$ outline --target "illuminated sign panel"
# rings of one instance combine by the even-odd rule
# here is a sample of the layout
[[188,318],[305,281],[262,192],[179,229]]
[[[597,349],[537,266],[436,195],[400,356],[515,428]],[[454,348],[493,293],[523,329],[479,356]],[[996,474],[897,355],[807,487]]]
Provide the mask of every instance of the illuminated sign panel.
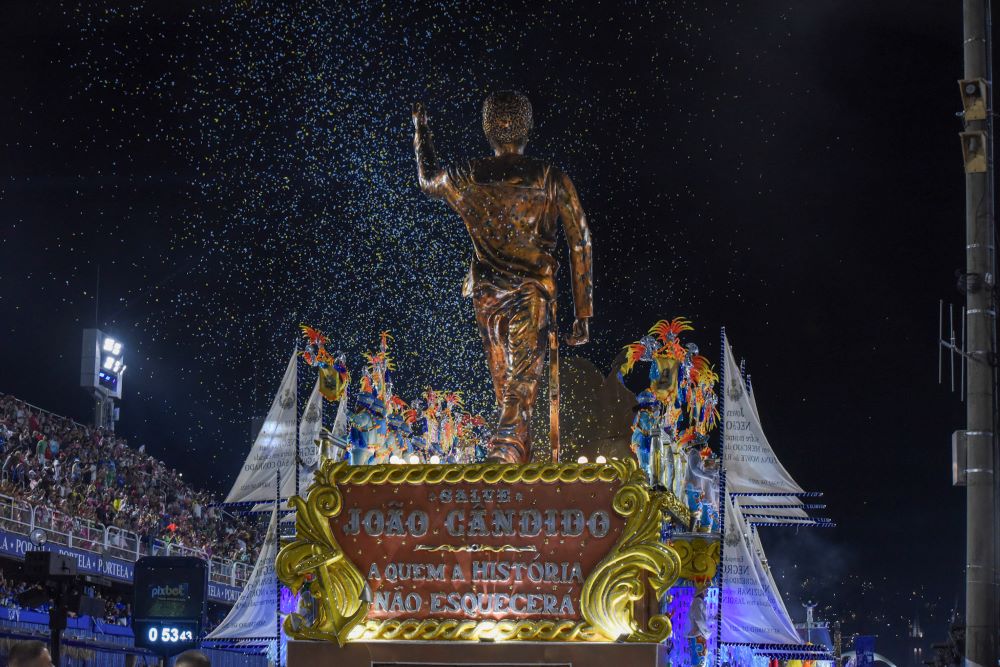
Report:
[[619,538],[626,521],[610,510],[616,484],[597,481],[564,493],[561,486],[523,483],[491,485],[481,483],[440,486],[344,486],[345,509],[330,525],[338,542],[365,577],[374,597],[367,619],[422,618],[451,619],[483,618],[562,619],[582,620],[579,596],[586,578]]
[[133,629],[136,645],[167,655],[178,653],[197,646],[201,636],[206,606],[207,576],[207,563],[202,559],[186,557],[145,557],[136,562],[134,580]]
[[669,618],[646,610],[644,600],[658,599],[678,577],[682,561],[675,551],[660,541],[660,529],[667,513],[678,515],[685,510],[671,494],[652,491],[632,460],[600,464],[554,464],[398,465],[352,466],[325,460],[305,498],[292,498],[296,513],[296,539],[282,547],[277,560],[277,575],[300,597],[300,613],[290,613],[284,628],[291,637],[342,642],[373,639],[607,641],[661,641],[670,634]]

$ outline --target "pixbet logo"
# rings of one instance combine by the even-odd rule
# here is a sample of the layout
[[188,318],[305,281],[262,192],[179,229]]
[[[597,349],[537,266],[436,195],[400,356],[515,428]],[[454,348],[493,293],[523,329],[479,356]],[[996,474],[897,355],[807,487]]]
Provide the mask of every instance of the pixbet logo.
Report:
[[168,598],[187,597],[188,595],[189,586],[186,582],[175,586],[165,585],[155,587],[151,589],[150,594],[152,598]]

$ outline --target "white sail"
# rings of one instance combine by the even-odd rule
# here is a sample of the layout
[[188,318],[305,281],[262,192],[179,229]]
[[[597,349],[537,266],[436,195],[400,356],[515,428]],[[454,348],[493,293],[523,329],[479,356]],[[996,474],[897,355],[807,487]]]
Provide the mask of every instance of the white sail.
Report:
[[751,526],[747,526],[750,530],[750,546],[761,571],[766,578],[767,584],[774,593],[774,601],[776,605],[776,609],[780,614],[781,617],[790,620],[790,616],[780,593],[769,566],[757,529]]
[[795,498],[783,497],[738,496],[732,499],[738,505],[742,514],[750,526],[771,525],[812,527],[828,525],[830,520],[814,518],[808,515],[802,502]]
[[299,442],[300,472],[299,493],[305,490],[312,478],[312,473],[316,470],[320,457],[320,448],[317,441],[319,441],[322,425],[323,398],[320,392],[320,383],[318,377],[304,410],[299,426]]
[[[322,426],[321,420],[323,400],[322,395],[318,392],[319,384],[318,380],[304,412],[300,425],[299,447],[301,461],[298,495],[304,495],[320,463],[322,454],[320,447],[314,442],[319,439]],[[339,403],[332,430],[333,439],[342,441],[346,447],[349,430],[347,410],[347,396],[346,390]],[[284,523],[293,523],[297,514],[293,511],[286,514],[280,521]],[[260,511],[265,505],[255,506],[254,511]],[[313,423],[313,414],[321,416]],[[314,444],[306,445],[307,441]],[[315,414],[312,410],[315,405]]]
[[297,354],[293,353],[264,423],[257,436],[236,481],[227,496],[225,503],[274,501],[276,495],[275,474],[281,472],[281,498],[287,498],[295,493],[296,431],[297,412],[296,401],[297,369]]
[[[299,478],[295,495],[304,495],[319,465],[321,458],[321,450],[318,441],[321,435],[322,423],[323,397],[319,390],[320,382],[318,377],[308,400],[299,423]],[[283,523],[293,523],[296,518],[296,512],[292,511],[279,520]],[[254,506],[253,511],[261,511],[270,507],[269,503]],[[283,480],[282,487],[286,486]]]
[[346,388],[340,400],[331,433],[332,438],[336,441],[340,442],[345,449],[348,447],[348,442],[350,427],[349,417],[347,412],[348,396]]
[[[769,494],[761,496],[753,496],[741,499],[742,505],[802,505],[801,501],[793,494],[803,494],[803,489],[795,481],[777,458],[763,431],[753,393],[748,390],[727,338],[724,345],[725,409],[724,443],[723,452],[727,492],[735,494]],[[762,510],[746,509],[747,514],[805,519],[809,515],[802,509],[785,507]],[[773,494],[790,494],[786,496]]]
[[270,521],[261,550],[249,579],[233,607],[221,624],[205,638],[210,640],[274,639],[277,633],[276,620],[279,593],[275,569],[275,562],[278,549],[277,512],[275,507],[272,512]]
[[750,379],[749,374],[747,374],[746,383],[747,390],[748,396],[748,400],[751,406],[753,413],[758,420],[760,420],[760,416],[756,401],[752,382]]
[[801,641],[763,559],[763,550],[737,505],[727,496],[726,506],[721,599],[721,641],[725,643],[799,645]]

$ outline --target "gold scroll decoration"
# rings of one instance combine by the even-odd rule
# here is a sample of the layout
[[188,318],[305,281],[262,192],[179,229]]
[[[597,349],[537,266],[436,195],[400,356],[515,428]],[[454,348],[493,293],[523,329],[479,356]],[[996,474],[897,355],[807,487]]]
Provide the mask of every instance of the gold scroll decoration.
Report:
[[351,629],[365,617],[369,607],[361,598],[367,582],[362,574],[346,556],[333,535],[329,520],[339,515],[342,509],[342,495],[333,480],[344,463],[333,464],[327,459],[316,473],[305,500],[298,496],[291,497],[288,504],[296,510],[296,539],[281,548],[276,559],[276,574],[296,595],[308,578],[313,579],[309,589],[316,601],[316,615],[312,624],[307,624],[300,614],[289,614],[284,624],[287,635],[300,639],[334,640],[339,646],[344,644]]
[[703,588],[714,579],[720,562],[720,544],[719,539],[697,538],[674,539],[670,544],[680,557],[681,561],[680,578],[686,579],[695,583],[699,589]]
[[[643,598],[647,579],[658,600],[678,578],[682,561],[673,549],[659,542],[661,520],[676,499],[668,493],[652,493],[644,481],[645,477],[631,458],[600,464],[553,464],[395,465],[349,466],[344,462],[324,460],[307,492],[307,498],[291,497],[290,504],[296,511],[296,539],[279,550],[276,567],[278,577],[296,595],[309,577],[312,581],[310,589],[317,602],[315,620],[309,625],[301,614],[291,613],[284,622],[285,632],[292,638],[334,641],[341,645],[348,641],[380,639],[413,640],[476,640],[481,639],[533,641],[661,641],[670,635],[670,620],[664,615],[654,615],[643,629],[635,621],[632,605]],[[413,619],[365,620],[370,604],[363,600],[366,580],[335,541],[329,522],[342,510],[342,497],[337,484],[426,484],[475,482],[498,483],[582,483],[600,481],[623,483],[613,499],[613,509],[627,521],[620,539],[585,581],[581,596],[582,621]]]
[[618,490],[613,501],[613,510],[627,519],[622,536],[610,552],[597,566],[585,582],[581,595],[581,609],[584,616],[606,639],[617,640],[651,642],[661,642],[671,635],[671,623],[668,616],[661,614],[651,616],[645,629],[639,627],[634,618],[633,605],[646,595],[645,575],[658,601],[678,579],[681,569],[681,560],[676,551],[660,542],[660,531],[664,513],[668,510],[672,496],[666,493],[651,493],[644,481],[644,474],[636,471],[629,483]]

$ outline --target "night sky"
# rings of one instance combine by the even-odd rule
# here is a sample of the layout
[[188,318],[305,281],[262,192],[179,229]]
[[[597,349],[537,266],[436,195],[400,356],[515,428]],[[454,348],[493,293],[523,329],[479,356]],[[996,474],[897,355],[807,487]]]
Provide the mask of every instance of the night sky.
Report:
[[[964,185],[960,146],[961,8],[953,2],[663,2],[625,9],[621,3],[507,6],[456,1],[431,4],[203,3],[174,1],[129,3],[17,2],[4,5],[0,112],[0,389],[53,411],[89,421],[89,400],[78,386],[80,330],[95,324],[125,340],[128,366],[119,432],[209,489],[226,492],[250,444],[250,420],[265,413],[303,321],[327,330],[356,372],[382,328],[396,336],[400,393],[410,399],[427,384],[465,391],[472,406],[488,413],[492,393],[470,307],[458,292],[472,248],[458,216],[419,193],[412,153],[411,103],[425,101],[444,161],[487,154],[479,107],[489,90],[517,87],[532,99],[537,124],[527,153],[551,161],[572,176],[590,221],[594,241],[596,313],[590,345],[563,353],[586,356],[608,373],[615,354],[661,317],[688,316],[703,352],[717,360],[721,325],[751,372],[765,430],[783,463],[804,488],[825,491],[832,530],[761,530],[793,618],[801,618],[800,600],[814,596],[827,619],[842,618],[846,632],[878,633],[880,651],[904,665],[907,622],[918,613],[930,643],[944,639],[948,616],[963,592],[964,491],[950,487],[950,432],[964,425],[963,405],[936,381],[937,300],[959,302],[954,273],[964,260]],[[572,311],[564,288],[561,312],[565,329]]]

